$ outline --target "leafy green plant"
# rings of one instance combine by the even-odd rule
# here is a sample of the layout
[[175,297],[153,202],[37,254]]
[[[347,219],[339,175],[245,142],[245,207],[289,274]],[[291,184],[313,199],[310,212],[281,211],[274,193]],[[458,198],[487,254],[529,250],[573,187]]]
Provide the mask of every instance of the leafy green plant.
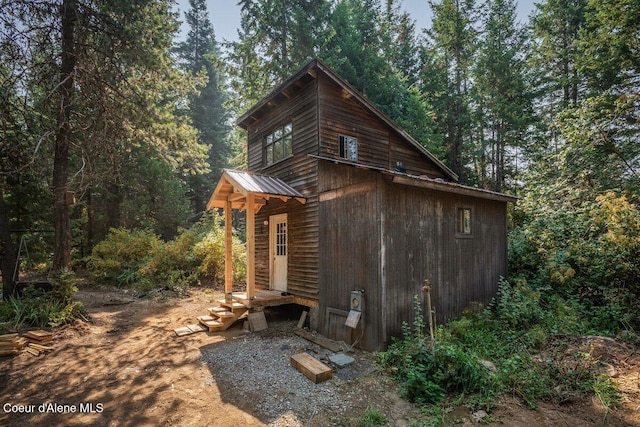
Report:
[[8,296],[2,305],[3,316],[4,320],[10,322],[14,330],[19,330],[26,326],[44,327],[49,326],[53,327],[68,323],[79,317],[85,318],[84,308],[81,302],[72,301],[72,296],[77,290],[75,286],[76,281],[74,273],[67,271],[62,271],[54,281],[54,290],[49,292],[31,286],[24,290],[21,296]]
[[[220,214],[214,213],[187,230],[183,230],[173,241],[163,242],[151,232],[136,230],[113,229],[104,241],[96,245],[87,263],[97,281],[123,287],[133,287],[141,291],[146,291],[155,287],[184,288],[196,284],[203,279],[219,282],[224,281],[225,261],[225,236],[223,220]],[[245,245],[234,235],[232,245],[234,280],[244,280],[246,276]]]
[[384,427],[388,425],[385,416],[379,411],[375,409],[368,408],[363,416],[358,421],[356,425],[358,427]]
[[478,363],[478,357],[467,349],[443,339],[442,327],[438,331],[438,338],[434,347],[428,343],[424,333],[424,322],[418,296],[414,300],[414,329],[404,325],[402,340],[395,340],[388,350],[380,355],[378,360],[385,368],[392,368],[393,375],[401,385],[401,393],[410,400],[419,403],[437,403],[443,398],[446,392],[454,392],[471,393],[491,390],[489,373],[483,366]]
[[94,247],[88,262],[88,267],[97,280],[120,286],[127,286],[135,282],[138,269],[154,255],[163,244],[158,237],[151,232],[143,230],[130,231],[120,228],[110,230],[108,237]]
[[610,410],[617,407],[622,402],[622,397],[619,391],[618,391],[616,383],[608,376],[604,374],[601,374],[594,377],[593,380],[592,388],[595,395],[603,405],[607,415]]

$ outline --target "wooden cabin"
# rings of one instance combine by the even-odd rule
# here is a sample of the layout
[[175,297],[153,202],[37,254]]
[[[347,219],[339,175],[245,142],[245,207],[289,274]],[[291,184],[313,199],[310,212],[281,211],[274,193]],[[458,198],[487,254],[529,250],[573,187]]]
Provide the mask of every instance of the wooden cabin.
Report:
[[[456,184],[457,176],[344,80],[319,60],[315,58],[238,119],[238,125],[248,132],[248,169],[244,172],[227,170],[223,174],[208,204],[209,208],[224,208],[229,219],[232,209],[247,210],[247,293],[237,297],[248,305],[268,294],[285,296],[295,303],[313,307],[311,325],[325,336],[370,350],[384,350],[394,336],[400,337],[403,320],[412,323],[414,294],[424,300],[422,289],[425,278],[432,283],[432,301],[439,323],[455,317],[473,302],[487,303],[496,293],[499,277],[507,275],[507,203],[516,199],[508,195]],[[230,244],[228,246],[227,291],[231,292]],[[227,235],[232,235],[228,219]]]

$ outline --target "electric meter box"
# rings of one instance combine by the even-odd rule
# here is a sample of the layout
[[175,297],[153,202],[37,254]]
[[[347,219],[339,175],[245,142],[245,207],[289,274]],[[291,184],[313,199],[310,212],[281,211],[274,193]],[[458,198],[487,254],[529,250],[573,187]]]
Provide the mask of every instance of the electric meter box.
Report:
[[360,290],[356,290],[351,292],[350,306],[350,310],[361,312],[364,310],[363,303],[363,294]]

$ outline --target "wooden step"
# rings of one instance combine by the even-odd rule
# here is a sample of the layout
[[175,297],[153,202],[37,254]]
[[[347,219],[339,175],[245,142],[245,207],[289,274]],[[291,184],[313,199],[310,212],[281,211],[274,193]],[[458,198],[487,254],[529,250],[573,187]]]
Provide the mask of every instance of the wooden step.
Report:
[[219,331],[225,329],[226,324],[211,316],[208,315],[198,316],[198,321],[209,329],[210,333],[211,332]]
[[228,308],[226,307],[214,306],[216,307],[212,307],[208,308],[209,314],[219,312],[228,311]]
[[223,299],[217,301],[219,305],[223,307],[227,307],[233,309],[244,309],[247,307],[243,304],[235,301],[231,302],[227,302]]
[[219,312],[212,313],[210,314],[214,317],[218,316],[216,317],[223,319],[228,319],[233,318],[234,320],[238,317],[235,314],[229,311],[221,311]]

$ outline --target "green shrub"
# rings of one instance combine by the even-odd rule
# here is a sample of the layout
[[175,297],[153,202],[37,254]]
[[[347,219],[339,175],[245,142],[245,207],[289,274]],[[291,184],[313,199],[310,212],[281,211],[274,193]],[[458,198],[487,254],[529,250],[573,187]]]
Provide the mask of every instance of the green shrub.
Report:
[[[472,410],[491,410],[491,400],[504,392],[517,397],[534,409],[538,400],[561,399],[564,393],[577,394],[593,392],[605,402],[614,400],[616,389],[592,376],[594,361],[585,356],[568,361],[561,348],[556,352],[550,351],[557,343],[550,331],[565,319],[569,319],[576,330],[585,330],[585,325],[576,319],[572,310],[558,297],[545,302],[538,291],[530,289],[525,280],[518,280],[514,285],[504,280],[500,285],[500,293],[483,313],[466,313],[462,318],[437,328],[435,344],[432,349],[429,337],[425,336],[421,310],[416,296],[414,326],[403,325],[403,339],[395,339],[387,351],[378,354],[378,363],[398,381],[400,391],[405,398],[420,404],[436,404],[448,396],[456,396]],[[490,361],[495,367],[495,372],[490,372],[484,361]],[[539,351],[547,357],[532,357]]]
[[31,286],[24,290],[21,296],[8,296],[1,305],[3,321],[10,322],[14,330],[18,330],[26,326],[43,327],[49,326],[54,327],[69,323],[79,317],[84,318],[84,308],[81,302],[72,301],[72,296],[77,290],[75,286],[76,279],[74,273],[67,271],[63,271],[54,282],[54,291],[48,292]]
[[589,323],[588,327],[595,333],[613,335],[623,330],[632,331],[640,329],[640,309],[635,302],[640,296],[640,265],[637,261],[640,257],[640,208],[636,197],[613,192],[596,195],[593,199],[581,198],[562,209],[552,205],[554,201],[525,198],[518,208],[524,212],[525,219],[522,225],[509,234],[510,253],[510,270],[512,275],[526,278],[530,286],[553,297],[559,295],[566,301],[573,311]]
[[622,400],[622,396],[618,390],[616,384],[608,375],[602,374],[593,378],[592,390],[604,407],[607,414],[612,409],[618,407]]
[[358,427],[384,427],[388,425],[385,417],[382,413],[375,409],[368,408],[362,418],[359,419],[356,425]]
[[438,331],[438,338],[433,349],[424,334],[424,322],[418,297],[414,297],[414,307],[415,313],[413,330],[405,324],[403,328],[403,339],[395,340],[386,352],[380,354],[378,359],[383,367],[390,368],[401,385],[401,393],[408,399],[417,403],[438,403],[446,393],[460,392],[464,393],[491,392],[491,382],[490,375],[487,369],[478,363],[478,357],[467,348],[442,339],[446,335],[440,327]]
[[[213,280],[220,282],[224,281],[225,265],[225,230],[222,216],[214,214],[212,223],[207,232],[195,246],[193,250],[194,256],[198,261],[200,274]],[[234,281],[244,281],[246,278],[246,247],[237,236],[233,236],[232,241],[232,259],[233,277]]]
[[137,230],[131,231],[121,228],[117,229],[111,229],[106,239],[95,246],[89,259],[88,267],[98,281],[119,286],[128,286],[136,281],[139,268],[147,262],[162,246],[161,240],[152,232],[144,230]]
[[[149,231],[116,229],[111,230],[107,239],[95,246],[88,260],[88,265],[96,281],[123,287],[133,287],[141,291],[149,290],[157,286],[174,288],[183,288],[196,284],[203,278],[219,283],[224,280],[225,266],[225,234],[222,216],[215,212],[187,230],[182,230],[174,240],[164,243],[155,235]],[[241,281],[246,278],[245,246],[237,237],[233,235],[232,250],[234,280]]]

